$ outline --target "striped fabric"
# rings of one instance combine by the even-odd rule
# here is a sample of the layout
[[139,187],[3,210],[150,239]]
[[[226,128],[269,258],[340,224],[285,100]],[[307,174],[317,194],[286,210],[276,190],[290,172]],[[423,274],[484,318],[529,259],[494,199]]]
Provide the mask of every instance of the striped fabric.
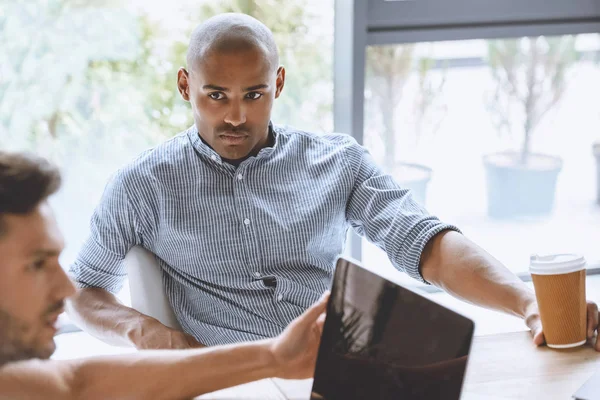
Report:
[[115,293],[122,287],[125,276],[123,260],[131,246],[140,245],[155,254],[163,270],[163,282],[168,297],[183,328],[207,346],[276,336],[292,320],[316,300],[330,286],[336,258],[343,250],[349,226],[387,252],[395,267],[422,281],[418,268],[421,251],[431,236],[445,229],[456,229],[427,214],[412,198],[408,191],[401,188],[378,168],[367,150],[348,135],[338,134],[319,135],[282,127],[271,127],[274,144],[235,167],[222,161],[218,154],[200,140],[197,129],[193,127],[155,148],[147,151],[115,174],[107,186],[91,221],[91,233],[70,271],[72,277],[82,287],[99,287]]

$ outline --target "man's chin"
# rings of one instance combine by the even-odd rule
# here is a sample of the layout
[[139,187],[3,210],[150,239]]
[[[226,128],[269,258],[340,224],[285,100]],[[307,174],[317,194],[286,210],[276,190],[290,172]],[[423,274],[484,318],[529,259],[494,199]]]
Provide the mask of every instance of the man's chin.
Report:
[[50,358],[54,353],[56,349],[56,345],[54,339],[53,339],[40,341],[38,345],[33,348],[27,350],[23,352],[29,356],[26,358],[33,358],[45,360]]
[[49,359],[57,348],[53,338],[56,333],[56,329],[45,324],[40,326],[27,323],[12,317],[6,312],[0,311],[0,365],[9,362],[14,362],[32,359]]
[[231,162],[240,162],[248,158],[249,156],[249,151],[229,151],[232,149],[225,149],[221,152],[220,153],[221,157],[224,161]]
[[30,348],[22,348],[15,346],[10,346],[6,344],[0,350],[0,366],[4,364],[35,359],[48,360],[57,348],[53,340],[52,342],[43,347],[34,349]]
[[54,353],[56,349],[56,345],[54,341],[55,340],[51,340],[50,343],[38,352],[38,357],[36,358],[43,359],[49,359]]

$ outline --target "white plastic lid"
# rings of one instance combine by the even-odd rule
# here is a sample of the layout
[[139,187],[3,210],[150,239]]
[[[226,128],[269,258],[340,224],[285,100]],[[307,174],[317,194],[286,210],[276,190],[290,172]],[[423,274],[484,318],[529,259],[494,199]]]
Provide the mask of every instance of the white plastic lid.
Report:
[[583,256],[576,254],[559,254],[542,256],[535,254],[530,257],[530,268],[529,266],[530,273],[538,275],[545,275],[564,274],[579,271],[586,268],[586,261]]

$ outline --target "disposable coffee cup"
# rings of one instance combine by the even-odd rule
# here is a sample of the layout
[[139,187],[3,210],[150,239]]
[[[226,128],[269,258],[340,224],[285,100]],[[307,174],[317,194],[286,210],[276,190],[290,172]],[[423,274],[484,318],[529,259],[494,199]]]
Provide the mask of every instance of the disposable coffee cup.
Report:
[[534,285],[545,337],[547,345],[552,348],[569,348],[583,345],[586,341],[586,321],[587,316],[586,303],[585,276],[586,261],[583,256],[575,254],[557,254],[544,256],[534,255],[530,258],[530,271]]

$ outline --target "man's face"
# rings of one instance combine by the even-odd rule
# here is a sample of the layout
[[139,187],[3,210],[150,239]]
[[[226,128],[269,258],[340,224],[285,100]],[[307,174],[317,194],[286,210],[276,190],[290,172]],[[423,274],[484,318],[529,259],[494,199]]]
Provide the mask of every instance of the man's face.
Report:
[[50,207],[47,203],[43,203],[32,212],[26,215],[5,214],[2,218],[2,235],[0,235],[0,364],[31,358],[48,359],[55,349],[53,337],[56,332],[55,324],[58,316],[62,311],[65,298],[73,294],[75,289],[57,260],[63,247],[63,241]]
[[285,71],[282,66],[276,70],[270,63],[267,55],[260,49],[250,49],[233,54],[212,52],[187,70],[181,68],[178,75],[178,86],[183,99],[191,102],[195,123],[202,138],[225,160],[239,160],[255,154],[268,144],[268,126],[274,99],[279,97],[284,85]]

